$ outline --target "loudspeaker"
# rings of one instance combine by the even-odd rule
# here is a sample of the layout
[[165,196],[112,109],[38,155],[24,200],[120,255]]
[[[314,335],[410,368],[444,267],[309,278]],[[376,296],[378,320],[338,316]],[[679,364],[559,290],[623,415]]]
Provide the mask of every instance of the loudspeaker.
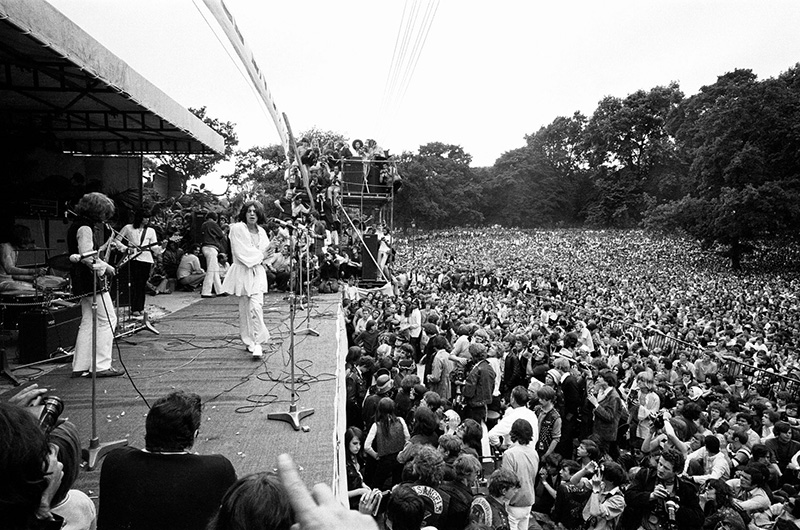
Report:
[[20,314],[19,329],[19,364],[27,364],[48,359],[54,355],[61,348],[68,349],[75,345],[82,314],[81,304],[76,304],[72,306],[55,309],[39,309]]
[[364,185],[364,166],[362,161],[358,160],[343,160],[342,169],[341,191],[345,194],[354,194],[361,193],[362,188]]
[[[379,246],[377,236],[376,234],[367,234],[363,236],[365,247],[362,252],[361,256],[362,266],[362,280],[377,280],[379,276],[378,267],[373,259],[378,260],[378,250]],[[372,257],[369,256],[371,252]]]

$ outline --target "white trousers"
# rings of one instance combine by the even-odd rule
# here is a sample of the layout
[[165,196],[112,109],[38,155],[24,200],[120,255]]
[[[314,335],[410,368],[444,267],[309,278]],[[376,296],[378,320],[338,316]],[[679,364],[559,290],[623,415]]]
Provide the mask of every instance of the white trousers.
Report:
[[510,530],[528,530],[530,522],[531,506],[523,507],[510,506],[507,506],[507,511]]
[[202,286],[201,295],[208,295],[212,294],[212,287],[216,294],[222,293],[222,286],[219,273],[220,269],[218,258],[218,249],[214,246],[202,246],[202,252],[206,261],[206,272]]
[[[117,317],[109,292],[98,293],[97,300],[98,307],[97,314],[97,372],[111,368],[114,331],[117,324]],[[73,360],[72,371],[91,371],[92,363],[92,332],[93,328],[92,301],[93,297],[89,295],[81,298],[82,319],[79,327]]]
[[248,296],[246,295],[239,297],[239,313],[240,335],[244,344],[248,346],[265,343],[269,340],[270,336],[263,319],[263,293],[256,293]]

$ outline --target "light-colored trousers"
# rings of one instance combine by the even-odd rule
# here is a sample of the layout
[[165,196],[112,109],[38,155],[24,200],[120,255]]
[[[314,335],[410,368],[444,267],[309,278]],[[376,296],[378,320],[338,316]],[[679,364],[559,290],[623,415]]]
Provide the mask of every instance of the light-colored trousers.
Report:
[[507,506],[507,511],[510,530],[528,530],[530,521],[531,506],[523,507],[510,506]]
[[[117,317],[109,292],[98,293],[97,300],[98,307],[97,314],[97,372],[111,368],[114,331],[117,324]],[[92,363],[92,331],[93,327],[92,304],[93,297],[89,295],[81,298],[82,317],[77,337],[73,361],[73,371],[91,371]]]
[[219,274],[220,268],[218,260],[218,249],[214,246],[208,245],[201,248],[206,261],[206,272],[202,286],[201,295],[208,295],[212,294],[212,286],[215,293],[219,295],[222,291],[221,279]]
[[265,343],[269,340],[270,336],[263,319],[263,293],[255,293],[248,296],[246,295],[239,297],[239,313],[240,335],[243,342],[246,346]]

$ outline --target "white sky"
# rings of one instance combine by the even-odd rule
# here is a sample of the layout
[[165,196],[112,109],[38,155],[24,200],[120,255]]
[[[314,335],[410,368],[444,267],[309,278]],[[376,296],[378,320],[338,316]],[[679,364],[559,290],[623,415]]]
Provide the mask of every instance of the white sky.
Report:
[[[461,145],[473,158],[473,166],[490,166],[502,153],[524,145],[524,137],[557,117],[579,111],[590,114],[605,95],[623,97],[634,91],[678,81],[687,96],[734,68],[751,68],[761,79],[778,75],[800,61],[800,3],[795,0],[606,0],[514,1],[442,0],[402,103],[391,112],[379,112],[405,4],[398,0],[297,1],[225,0],[266,79],[279,110],[287,114],[295,133],[312,127],[339,132],[350,138],[373,138],[395,154],[434,141]],[[207,106],[210,116],[235,123],[241,148],[279,143],[278,132],[198,9],[208,13],[200,0],[49,0],[58,9],[179,103],[194,107]]]

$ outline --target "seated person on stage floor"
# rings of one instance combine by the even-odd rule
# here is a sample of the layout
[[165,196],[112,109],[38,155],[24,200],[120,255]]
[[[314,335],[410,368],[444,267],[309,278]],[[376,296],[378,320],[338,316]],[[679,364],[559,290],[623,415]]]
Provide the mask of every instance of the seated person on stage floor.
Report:
[[199,431],[202,409],[198,394],[175,391],[158,400],[149,411],[146,419],[145,450],[123,447],[110,452],[103,462],[101,471],[98,528],[137,530],[193,528],[203,530],[219,507],[227,490],[236,480],[236,473],[230,461],[222,455],[199,455],[190,452]]
[[189,251],[181,257],[177,270],[177,278],[179,286],[186,290],[192,291],[203,283],[205,277],[205,273],[200,264],[198,256],[200,250],[198,245],[193,245]]
[[0,245],[0,292],[19,291],[35,291],[34,281],[37,276],[45,275],[47,268],[31,269],[17,267],[18,251],[33,245],[33,240],[28,227],[21,225],[15,225],[11,233],[2,237],[3,241]]
[[272,254],[265,262],[267,277],[270,286],[279,290],[284,291],[289,290],[290,272],[290,250],[288,245],[283,245],[280,251]]

